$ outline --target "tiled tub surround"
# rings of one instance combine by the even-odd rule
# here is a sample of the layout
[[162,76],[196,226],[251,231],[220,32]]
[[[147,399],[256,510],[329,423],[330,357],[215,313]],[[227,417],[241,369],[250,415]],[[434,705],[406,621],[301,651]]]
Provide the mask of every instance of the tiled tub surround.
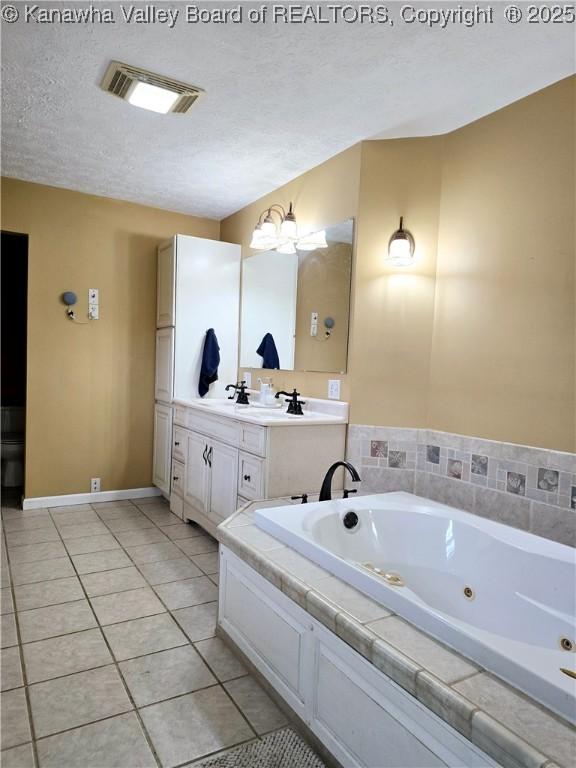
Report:
[[285,725],[286,719],[240,661],[216,637],[218,545],[198,527],[183,524],[159,498],[28,511],[3,507],[2,578],[1,723],[1,763],[4,768],[113,768],[165,768],[179,766],[254,739]]
[[[576,621],[576,573],[574,549],[406,492],[400,491],[301,505],[256,510],[255,517],[257,527],[411,623],[481,665],[565,719],[576,724],[575,680],[559,670],[566,669],[576,672],[576,656],[560,647],[560,637],[572,638]],[[345,525],[351,509],[356,516],[356,525],[347,531]]]
[[417,699],[505,768],[542,768],[571,767],[576,762],[576,732],[569,724],[478,666],[435,640],[256,527],[253,514],[261,505],[254,501],[219,527],[221,543],[268,581]]
[[348,425],[347,459],[358,469],[362,479],[361,494],[403,490],[572,546],[576,546],[576,454],[560,452],[423,429]]

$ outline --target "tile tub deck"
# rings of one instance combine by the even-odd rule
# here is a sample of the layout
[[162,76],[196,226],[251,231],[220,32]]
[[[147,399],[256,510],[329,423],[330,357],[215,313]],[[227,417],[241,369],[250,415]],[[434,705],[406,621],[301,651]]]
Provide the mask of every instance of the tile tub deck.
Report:
[[256,527],[253,513],[257,508],[277,506],[288,502],[283,499],[249,503],[218,527],[221,542],[256,571],[427,707],[506,768],[542,768],[571,767],[576,764],[576,730],[567,722],[472,662],[429,636]]

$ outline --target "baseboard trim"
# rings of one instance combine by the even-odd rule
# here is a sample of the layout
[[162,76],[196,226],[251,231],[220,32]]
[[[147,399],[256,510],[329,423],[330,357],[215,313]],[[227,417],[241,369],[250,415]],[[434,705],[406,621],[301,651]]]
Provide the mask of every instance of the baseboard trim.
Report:
[[103,502],[142,498],[163,495],[158,487],[151,487],[89,493],[70,494],[53,496],[25,498],[23,501],[23,509],[27,510],[47,507],[64,506],[68,506],[80,504]]

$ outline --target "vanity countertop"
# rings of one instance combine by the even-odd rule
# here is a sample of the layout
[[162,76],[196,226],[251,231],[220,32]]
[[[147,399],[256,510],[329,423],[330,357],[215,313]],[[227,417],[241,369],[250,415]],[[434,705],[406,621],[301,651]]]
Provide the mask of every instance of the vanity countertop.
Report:
[[254,519],[254,511],[263,507],[281,506],[291,502],[287,498],[248,503],[220,525],[218,531],[220,542],[384,673],[505,768],[570,768],[576,760],[576,731],[568,723],[476,664],[436,640],[258,528]]
[[201,412],[267,427],[287,426],[334,425],[344,425],[348,423],[348,403],[310,398],[305,398],[304,415],[298,416],[287,414],[285,404],[278,408],[272,408],[260,406],[257,401],[247,406],[243,405],[238,405],[232,400],[211,398],[201,399],[191,400],[173,399],[174,405],[195,409]]

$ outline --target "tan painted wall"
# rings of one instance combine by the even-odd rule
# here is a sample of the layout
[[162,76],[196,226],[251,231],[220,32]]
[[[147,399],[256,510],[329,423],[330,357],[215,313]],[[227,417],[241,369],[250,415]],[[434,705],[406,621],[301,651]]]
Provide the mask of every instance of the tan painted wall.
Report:
[[[248,246],[253,228],[262,210],[272,203],[280,203],[286,207],[293,201],[298,224],[302,231],[312,231],[338,223],[357,214],[358,204],[360,161],[360,145],[355,145],[252,204],[244,208],[221,222],[221,240],[243,244],[243,257],[250,254]],[[288,371],[277,371],[272,373],[275,389],[291,389],[297,386],[301,392],[313,397],[326,397],[328,379],[334,378],[334,374],[316,373],[303,373]],[[349,375],[338,375],[342,382],[342,399],[350,399]],[[262,369],[253,369],[253,386]]]
[[[349,367],[341,397],[351,401],[351,422],[356,423],[425,427],[562,450],[576,450],[575,331],[575,104],[576,78],[571,77],[451,134],[440,137],[365,142],[338,156],[222,222],[223,238],[247,246],[254,223],[267,203],[295,199],[298,217],[319,227],[356,215]],[[416,239],[416,264],[408,269],[388,268],[385,261],[388,240],[402,214]],[[324,397],[328,375],[279,372],[273,376],[276,387],[296,387],[306,395]]]
[[568,451],[576,450],[575,409],[575,199],[576,79],[571,77],[445,137],[434,325],[431,360],[429,426],[448,431]]
[[[352,423],[412,427],[423,426],[427,412],[428,378],[432,331],[441,167],[441,138],[365,142],[362,146],[362,167],[356,250],[354,311],[350,363],[352,393],[351,418]],[[388,266],[385,260],[390,236],[398,228],[400,215],[405,217],[405,226],[416,237],[415,266],[402,270]]]
[[[176,233],[219,239],[219,223],[147,207],[9,179],[2,179],[2,229],[29,234],[28,377],[26,479],[25,495],[29,497],[89,491],[90,477],[102,478],[102,490],[151,486],[154,384],[156,269],[156,244]],[[74,290],[79,296],[78,314],[86,316],[88,287],[99,287],[101,320],[78,326],[67,319],[59,297],[65,289]]]
[[[295,340],[295,354],[294,369],[304,371],[346,371],[349,333],[351,265],[351,245],[347,243],[330,243],[328,248],[318,251],[299,254]],[[317,312],[319,316],[318,333],[316,337],[310,335],[311,312]],[[329,337],[325,336],[324,318],[331,316],[335,323]]]

